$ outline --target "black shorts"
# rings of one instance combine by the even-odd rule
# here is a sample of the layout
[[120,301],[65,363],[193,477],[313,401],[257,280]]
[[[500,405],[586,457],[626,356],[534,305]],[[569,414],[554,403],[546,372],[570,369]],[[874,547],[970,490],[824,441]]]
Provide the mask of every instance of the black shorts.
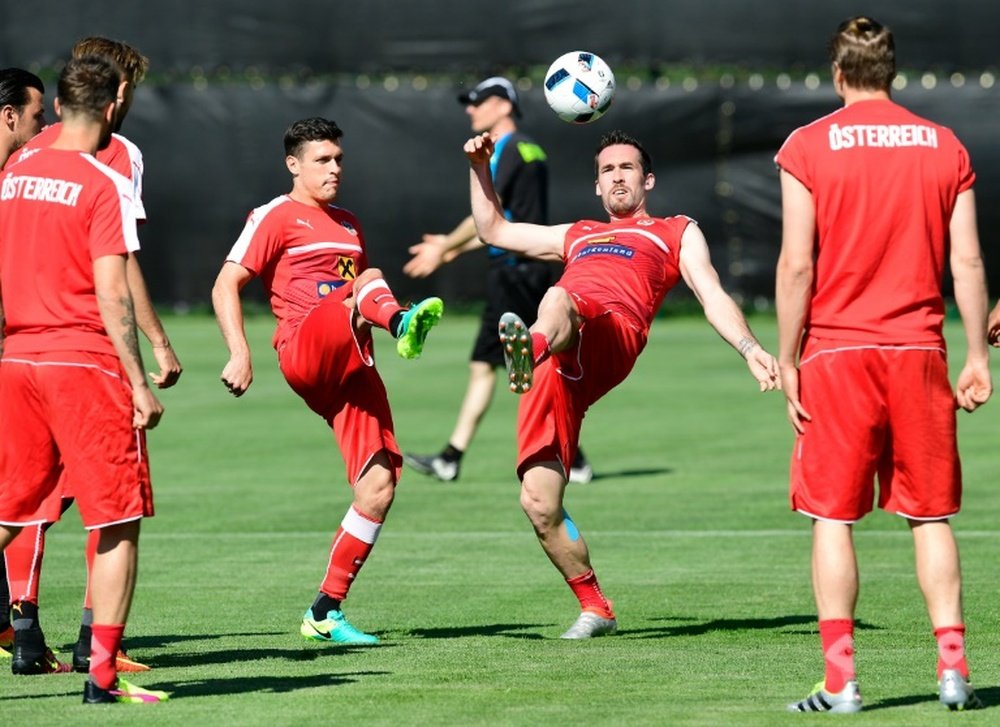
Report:
[[555,266],[546,262],[504,256],[496,260],[491,260],[487,274],[486,291],[486,304],[482,315],[480,328],[470,357],[470,361],[485,362],[495,367],[504,366],[503,352],[498,337],[499,318],[505,312],[515,312],[530,326],[536,319],[538,305],[547,290],[556,280]]

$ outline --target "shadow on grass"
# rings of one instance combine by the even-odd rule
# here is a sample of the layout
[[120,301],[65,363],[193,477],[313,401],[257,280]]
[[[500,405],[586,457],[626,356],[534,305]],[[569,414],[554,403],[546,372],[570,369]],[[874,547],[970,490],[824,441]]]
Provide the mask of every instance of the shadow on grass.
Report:
[[[697,619],[685,617],[667,617],[660,619],[651,619],[655,621],[690,622],[681,624],[639,629],[619,629],[619,635],[636,638],[658,638],[682,636],[696,636],[717,631],[740,631],[770,629],[783,629],[790,626],[798,626],[810,623],[815,627],[809,630],[795,630],[787,633],[817,633],[816,615],[789,615],[773,618],[718,619],[692,623]],[[870,630],[882,628],[859,621],[854,625],[857,630]]]
[[195,697],[229,695],[251,693],[287,693],[303,689],[335,686],[356,683],[361,677],[384,676],[392,673],[385,671],[363,671],[338,674],[329,674],[294,677],[262,676],[225,679],[195,680],[188,682],[180,682],[153,684],[143,684],[144,688],[162,689],[171,693],[171,699],[182,699]]
[[510,638],[533,640],[543,639],[542,635],[531,633],[519,633],[526,629],[533,629],[551,626],[551,624],[540,624],[520,623],[518,624],[499,624],[459,627],[450,627],[431,629],[413,629],[406,633],[414,638],[439,639],[449,639],[474,636],[504,636]]
[[595,471],[592,482],[625,478],[629,478],[673,474],[674,472],[673,468],[665,467],[664,468],[630,469],[615,471]]
[[[872,704],[865,703],[863,712],[867,712],[898,707],[910,706],[930,702],[938,702],[938,695],[934,692],[925,694],[911,695],[880,700]],[[986,688],[977,688],[976,692],[986,709],[994,708],[1000,700],[1000,687],[988,687]],[[947,712],[946,708],[941,706],[942,711]]]

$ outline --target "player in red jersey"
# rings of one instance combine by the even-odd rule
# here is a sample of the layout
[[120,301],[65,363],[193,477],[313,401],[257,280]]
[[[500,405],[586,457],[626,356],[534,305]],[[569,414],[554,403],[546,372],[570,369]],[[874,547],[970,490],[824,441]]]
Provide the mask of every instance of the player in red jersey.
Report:
[[666,293],[683,277],[702,305],[709,323],[742,355],[763,392],[779,386],[777,361],[758,344],[738,306],[722,288],[703,235],[692,219],[682,216],[655,219],[647,213],[647,195],[655,185],[651,157],[637,140],[617,130],[602,137],[595,159],[596,190],[610,219],[552,226],[508,222],[500,211],[487,167],[493,145],[488,135],[473,136],[464,147],[471,164],[472,212],[481,241],[535,258],[565,261],[564,274],[542,299],[535,324],[528,330],[515,314],[504,314],[499,325],[513,391],[526,394],[519,406],[517,473],[522,482],[521,503],[547,556],[563,576],[580,602],[581,614],[561,638],[580,639],[615,632],[617,623],[611,604],[603,595],[591,566],[587,545],[562,505],[568,469],[576,450],[582,421],[587,409],[626,377],[646,343],[649,328]]
[[354,499],[333,540],[328,567],[317,598],[305,614],[299,631],[306,639],[351,645],[374,645],[379,639],[355,628],[345,618],[340,605],[374,545],[393,499],[402,463],[384,385],[375,368],[371,326],[385,328],[397,338],[397,352],[406,359],[420,356],[428,330],[439,321],[443,308],[440,298],[429,298],[408,309],[398,304],[378,269],[369,268],[364,238],[358,220],[348,211],[332,204],[340,189],[343,162],[342,131],[332,120],[312,118],[294,122],[285,133],[286,165],[292,176],[292,190],[251,212],[244,229],[220,271],[213,290],[215,312],[230,355],[220,378],[233,395],[242,396],[254,380],[251,356],[244,331],[240,291],[254,276],[262,278],[277,324],[273,340],[281,370],[292,389],[332,428],[346,464],[347,479],[354,491]]
[[93,153],[108,142],[120,79],[118,67],[104,58],[88,56],[68,62],[59,80],[57,107],[65,122],[54,144],[9,169],[0,180],[0,288],[4,317],[4,344],[0,378],[0,522],[0,546],[6,548],[21,528],[57,517],[45,507],[58,508],[57,487],[76,498],[85,528],[98,531],[100,540],[92,571],[94,618],[90,669],[84,692],[84,702],[164,701],[166,693],[145,691],[117,678],[115,663],[134,591],[140,519],[154,515],[144,432],[157,424],[164,410],[146,383],[136,332],[135,314],[126,274],[126,258],[132,238],[131,188],[124,179],[94,159]]
[[[813,519],[812,575],[825,663],[825,678],[807,698],[789,705],[791,711],[858,712],[863,705],[854,667],[853,619],[859,588],[851,526],[873,509],[875,475],[879,482],[878,507],[906,518],[914,539],[916,570],[939,646],[938,675],[941,702],[954,710],[978,706],[965,659],[959,556],[949,520],[960,508],[961,486],[955,427],[955,403],[970,412],[987,401],[992,391],[986,341],[986,287],[976,224],[972,170],[966,150],[950,130],[913,114],[890,100],[890,87],[895,74],[894,41],[889,29],[867,17],[854,17],[841,24],[829,44],[835,90],[844,102],[843,108],[793,132],[778,152],[783,204],[783,238],[777,273],[779,357],[789,419],[797,435],[791,464],[791,507]],[[968,348],[954,395],[949,383],[943,333],[944,305],[941,288],[945,263],[949,263]]]
[[[14,629],[13,640],[15,650],[22,654],[12,662],[12,670],[19,674],[45,672],[58,665],[46,646],[38,615],[38,595],[47,530],[54,522],[46,521],[28,527],[7,550],[5,560],[11,593],[11,607],[16,610],[19,627]],[[89,55],[102,57],[116,64],[122,72],[112,128],[114,132],[106,146],[97,152],[97,159],[127,179],[132,188],[134,216],[137,224],[145,223],[146,215],[141,196],[142,190],[143,160],[140,150],[130,141],[118,133],[131,106],[136,86],[142,81],[148,68],[148,61],[140,52],[123,42],[100,37],[87,37],[77,42],[71,51],[74,59]],[[151,301],[137,257],[138,240],[127,257],[127,273],[139,327],[150,342],[160,372],[149,375],[158,388],[168,388],[178,381],[182,368]],[[86,591],[79,635],[73,654],[73,666],[76,671],[87,673],[90,652],[92,616],[89,587]],[[61,122],[46,127],[9,160],[14,164],[51,145],[61,132]],[[123,671],[143,671],[149,669],[123,652],[117,656],[118,670]],[[98,539],[96,531],[92,531],[86,546],[88,569],[92,562]],[[56,519],[72,504],[72,497],[65,497]],[[127,232],[132,236],[136,235],[133,224]]]
[[[19,68],[0,69],[0,170],[9,157],[44,127],[44,83],[34,74]],[[9,616],[10,597],[4,559],[0,558],[0,641],[0,657],[7,658],[11,656],[14,635]]]

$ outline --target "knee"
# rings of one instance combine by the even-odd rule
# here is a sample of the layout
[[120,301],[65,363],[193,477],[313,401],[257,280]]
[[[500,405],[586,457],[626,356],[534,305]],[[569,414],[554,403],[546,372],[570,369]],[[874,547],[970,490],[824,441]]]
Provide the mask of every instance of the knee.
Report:
[[541,535],[557,527],[561,508],[555,506],[546,498],[540,497],[536,491],[529,487],[522,486],[520,501],[521,507],[537,533]]

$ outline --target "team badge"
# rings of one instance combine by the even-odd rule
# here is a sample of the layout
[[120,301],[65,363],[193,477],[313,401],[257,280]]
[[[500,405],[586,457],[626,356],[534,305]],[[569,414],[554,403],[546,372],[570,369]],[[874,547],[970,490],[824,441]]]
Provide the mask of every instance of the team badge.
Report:
[[343,256],[338,256],[337,271],[341,278],[346,281],[356,279],[357,273],[354,258]]

